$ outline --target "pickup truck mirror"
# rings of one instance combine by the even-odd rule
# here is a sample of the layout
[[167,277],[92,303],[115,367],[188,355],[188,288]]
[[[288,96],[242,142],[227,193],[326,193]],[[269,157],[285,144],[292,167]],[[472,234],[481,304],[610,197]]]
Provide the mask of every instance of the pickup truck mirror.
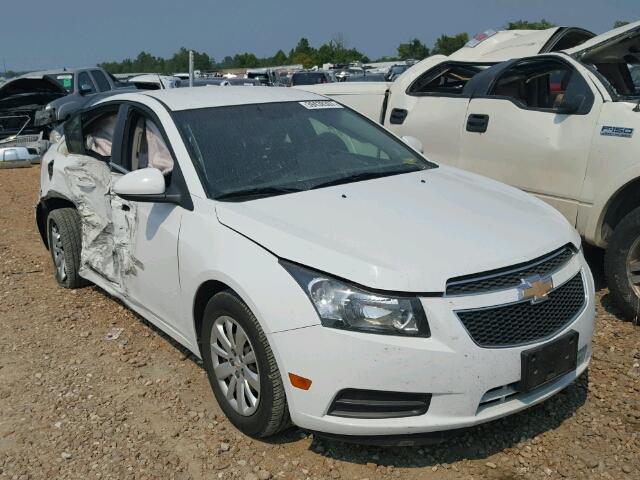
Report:
[[401,138],[403,141],[405,143],[413,149],[421,153],[424,153],[424,151],[422,142],[418,139],[412,136],[402,136]]
[[572,98],[568,100],[562,102],[557,109],[557,113],[566,115],[578,113],[581,109],[586,99],[584,95],[577,95]]
[[80,95],[85,95],[93,92],[93,88],[88,84],[82,84],[80,87],[79,91]]

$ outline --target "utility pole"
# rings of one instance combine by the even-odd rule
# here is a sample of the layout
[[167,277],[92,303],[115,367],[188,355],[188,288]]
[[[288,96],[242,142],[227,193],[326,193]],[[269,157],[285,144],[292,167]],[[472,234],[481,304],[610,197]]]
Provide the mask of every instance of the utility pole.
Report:
[[194,53],[191,49],[189,52],[189,86],[193,88],[194,82]]

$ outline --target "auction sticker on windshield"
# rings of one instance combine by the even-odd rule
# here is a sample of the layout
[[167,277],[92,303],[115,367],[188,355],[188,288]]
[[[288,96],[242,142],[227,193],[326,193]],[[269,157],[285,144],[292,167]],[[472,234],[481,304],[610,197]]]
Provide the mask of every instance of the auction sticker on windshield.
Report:
[[334,101],[326,100],[321,100],[317,101],[309,101],[299,102],[302,106],[306,108],[311,110],[318,109],[328,109],[343,108],[343,106]]

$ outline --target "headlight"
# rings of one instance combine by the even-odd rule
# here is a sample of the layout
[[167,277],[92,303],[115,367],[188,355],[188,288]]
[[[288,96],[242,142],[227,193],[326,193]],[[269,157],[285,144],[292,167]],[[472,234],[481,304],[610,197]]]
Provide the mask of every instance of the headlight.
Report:
[[323,326],[371,333],[425,337],[430,337],[428,322],[420,301],[415,297],[389,295],[368,291],[332,277],[286,261],[280,261],[281,265],[288,271],[302,288],[313,304],[321,320]]

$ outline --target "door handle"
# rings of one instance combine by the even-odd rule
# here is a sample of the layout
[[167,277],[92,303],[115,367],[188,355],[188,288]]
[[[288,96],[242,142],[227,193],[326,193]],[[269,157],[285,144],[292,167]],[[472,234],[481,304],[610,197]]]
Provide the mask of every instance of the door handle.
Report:
[[489,116],[484,114],[470,114],[467,121],[466,128],[467,131],[472,132],[483,133],[487,131],[489,120]]

